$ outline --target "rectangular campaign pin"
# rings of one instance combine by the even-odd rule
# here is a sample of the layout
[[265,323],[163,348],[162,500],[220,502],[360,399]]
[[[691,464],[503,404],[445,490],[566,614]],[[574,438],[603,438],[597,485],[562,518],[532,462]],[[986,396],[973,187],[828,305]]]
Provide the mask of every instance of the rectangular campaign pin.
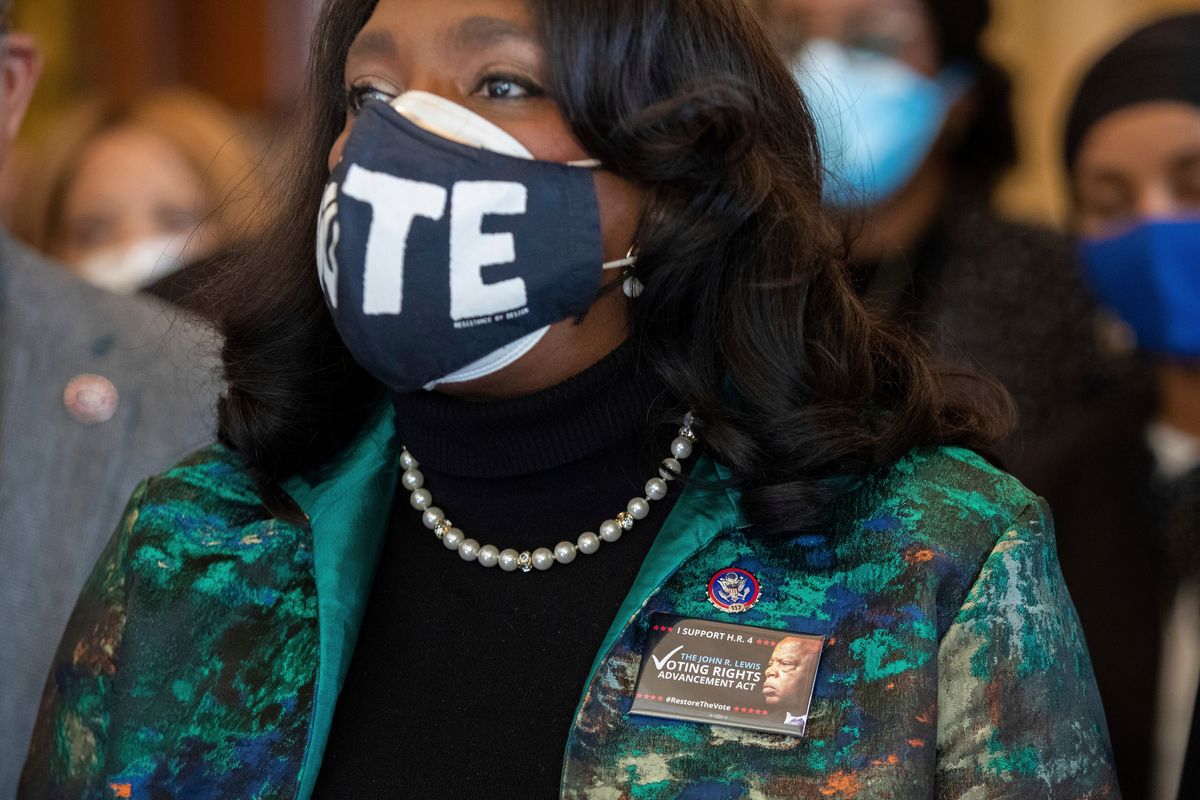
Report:
[[632,714],[708,723],[800,737],[804,736],[825,636],[794,633],[658,613],[653,616],[631,710]]

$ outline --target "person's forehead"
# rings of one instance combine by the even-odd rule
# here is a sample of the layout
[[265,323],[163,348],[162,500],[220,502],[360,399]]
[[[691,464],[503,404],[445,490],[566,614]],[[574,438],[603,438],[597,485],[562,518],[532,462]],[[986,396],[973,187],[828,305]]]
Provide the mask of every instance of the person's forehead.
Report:
[[1154,101],[1127,107],[1111,114],[1097,122],[1088,133],[1081,147],[1078,161],[1080,174],[1105,171],[1140,172],[1156,168],[1174,160],[1200,153],[1200,107],[1175,101]]
[[432,53],[451,53],[458,57],[465,53],[480,52],[507,41],[530,47],[537,47],[534,23],[526,5],[516,0],[381,0],[365,25],[358,33],[347,54],[346,69],[353,69],[365,63],[382,62],[397,65],[409,58],[427,57]]
[[766,7],[777,13],[850,14],[861,13],[899,11],[922,15],[926,15],[928,10],[924,0],[765,0]]
[[527,34],[533,30],[533,19],[528,6],[519,0],[380,0],[360,35],[374,29],[387,29],[394,33],[428,33],[431,28],[436,28],[443,34],[458,34],[463,26],[476,29],[485,34],[495,27],[507,25],[515,32]]

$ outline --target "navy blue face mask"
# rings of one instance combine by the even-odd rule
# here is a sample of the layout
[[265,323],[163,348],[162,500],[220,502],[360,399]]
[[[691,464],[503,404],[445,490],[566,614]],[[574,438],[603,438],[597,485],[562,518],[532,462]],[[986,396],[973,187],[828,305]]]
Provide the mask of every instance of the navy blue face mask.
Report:
[[1085,240],[1081,246],[1082,259],[1087,276],[1101,301],[1133,329],[1140,348],[1151,353],[1190,360],[1200,359],[1200,220],[1169,221],[1151,220],[1120,236],[1099,240]]
[[628,266],[630,259],[605,265],[597,198],[589,162],[565,164],[535,160],[513,137],[469,110],[433,95],[411,91],[390,104],[374,101],[363,108],[346,143],[343,158],[332,175],[322,203],[318,235],[318,262],[321,284],[339,334],[358,363],[396,393],[477,379],[510,365],[534,347],[552,324],[585,313],[595,300],[602,281],[602,269]]

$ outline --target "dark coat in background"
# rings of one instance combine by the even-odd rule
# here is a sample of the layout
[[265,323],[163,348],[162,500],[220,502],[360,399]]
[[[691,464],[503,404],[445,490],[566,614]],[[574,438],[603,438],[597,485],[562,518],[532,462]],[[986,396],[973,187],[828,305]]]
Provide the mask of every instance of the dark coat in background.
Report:
[[[87,286],[0,233],[0,620],[4,643],[0,657],[0,799],[13,796],[36,717],[45,675],[79,592],[109,538],[125,504],[140,480],[165,468],[213,437],[215,374],[204,353],[212,344],[168,306],[141,298],[121,298]],[[91,398],[67,393],[71,382],[93,392]],[[106,421],[107,409],[116,398],[115,413]]]
[[1054,516],[1062,567],[1081,619],[1107,714],[1121,788],[1130,799],[1145,796],[1150,774],[1163,606],[1161,570],[1145,505],[1153,463],[1143,435],[1154,406],[1150,375],[1130,357],[1111,354],[1102,347],[1100,316],[1083,279],[1070,241],[1051,232],[1003,220],[990,210],[982,195],[954,192],[936,225],[909,260],[879,265],[868,287],[868,297],[894,315],[909,321],[948,361],[965,362],[1000,379],[1015,397],[1022,422],[1002,452],[1005,467],[1049,502]]

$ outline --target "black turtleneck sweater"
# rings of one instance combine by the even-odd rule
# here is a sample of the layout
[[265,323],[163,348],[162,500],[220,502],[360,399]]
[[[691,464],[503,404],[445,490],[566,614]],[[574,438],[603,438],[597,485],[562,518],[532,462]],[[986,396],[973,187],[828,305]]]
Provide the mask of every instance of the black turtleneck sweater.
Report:
[[[464,562],[426,530],[402,489],[394,505],[391,526],[346,683],[340,697],[315,796],[319,798],[557,798],[565,742],[590,666],[679,490],[674,484],[671,494],[617,543],[602,545],[598,553],[543,572],[508,573]],[[433,392],[395,397],[401,438],[419,463],[436,505],[472,539],[520,551],[570,541],[614,517],[657,471],[677,427],[649,424],[667,415],[665,394],[628,343],[590,370],[552,389],[518,400],[485,403],[456,400]]]

